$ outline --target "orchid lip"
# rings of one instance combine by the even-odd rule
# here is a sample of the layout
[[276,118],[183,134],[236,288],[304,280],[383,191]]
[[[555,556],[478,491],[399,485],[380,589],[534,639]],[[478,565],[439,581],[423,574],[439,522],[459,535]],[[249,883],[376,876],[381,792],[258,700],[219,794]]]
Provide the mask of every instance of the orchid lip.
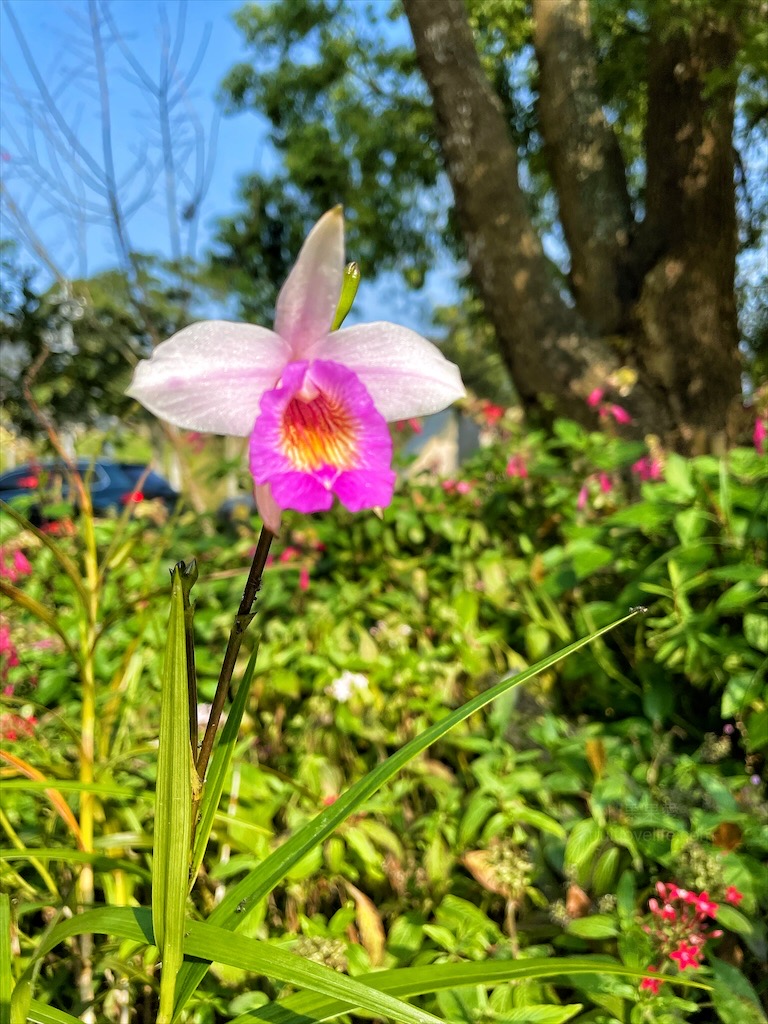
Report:
[[391,469],[391,441],[386,423],[376,409],[363,384],[353,372],[337,363],[318,360],[296,362],[287,367],[279,386],[264,395],[251,438],[250,453],[251,469],[257,486],[270,485],[272,495],[279,506],[306,512],[319,511],[330,507],[333,492],[349,507],[356,510],[390,502],[395,476]]

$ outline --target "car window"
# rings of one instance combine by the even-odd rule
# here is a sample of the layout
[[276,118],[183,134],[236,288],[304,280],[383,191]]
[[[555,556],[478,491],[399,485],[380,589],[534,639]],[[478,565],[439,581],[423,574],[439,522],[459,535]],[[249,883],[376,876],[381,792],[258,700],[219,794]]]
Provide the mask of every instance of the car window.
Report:
[[99,463],[93,465],[92,472],[90,465],[81,471],[84,481],[90,482],[90,488],[91,492],[96,492],[105,489],[110,485],[110,481],[109,477],[104,469]]

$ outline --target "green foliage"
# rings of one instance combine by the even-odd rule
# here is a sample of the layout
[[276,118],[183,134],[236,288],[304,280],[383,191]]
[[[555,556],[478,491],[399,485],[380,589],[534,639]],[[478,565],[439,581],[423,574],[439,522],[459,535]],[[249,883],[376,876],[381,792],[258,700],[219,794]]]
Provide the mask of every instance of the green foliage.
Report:
[[124,419],[133,402],[124,395],[137,360],[149,353],[155,340],[170,335],[192,320],[191,307],[205,297],[200,277],[191,267],[171,268],[151,258],[136,257],[141,295],[138,299],[123,271],[107,271],[88,279],[53,285],[41,292],[35,285],[35,273],[20,267],[8,246],[1,251],[4,287],[0,294],[4,355],[0,376],[0,396],[7,416],[21,435],[35,437],[45,432],[33,414],[23,392],[24,376],[49,352],[34,374],[32,395],[58,425],[91,425],[116,417]]
[[[187,1007],[196,1023],[231,1018],[277,1000],[261,1019],[280,1019],[278,1008],[339,1013],[344,990],[306,975],[316,994],[293,995],[287,976],[266,967],[273,950],[320,960],[366,982],[405,971],[484,969],[438,994],[427,986],[385,990],[429,1013],[458,1020],[602,1019],[683,1021],[713,1010],[727,1024],[726,987],[753,1006],[766,944],[765,736],[767,460],[744,448],[718,459],[667,459],[663,481],[639,484],[630,469],[643,447],[559,421],[553,437],[520,432],[509,412],[497,428],[496,441],[463,468],[462,484],[411,477],[382,520],[343,513],[287,519],[285,545],[267,570],[259,601],[259,648],[250,693],[238,693],[242,728],[226,737],[233,764],[216,775],[223,788],[200,878],[193,890],[185,947],[195,958],[214,954],[203,923],[220,900],[249,949],[215,938],[222,956]],[[209,700],[255,539],[247,523],[216,533],[187,512],[162,529],[141,520],[95,524],[102,585],[93,667],[96,685],[98,826],[93,860],[98,902],[148,905],[158,717],[157,659],[165,641],[166,563],[195,556],[200,567],[195,616],[199,689]],[[29,597],[10,627],[24,665],[4,665],[8,712],[39,719],[28,735],[18,734],[10,750],[43,776],[5,792],[0,878],[21,895],[15,911],[23,949],[16,971],[32,966],[48,907],[73,907],[74,844],[63,809],[78,807],[77,738],[68,731],[80,714],[79,668],[62,655],[63,639],[78,649],[79,614],[70,567],[82,558],[80,533],[56,541],[66,564],[38,537],[4,516],[2,543],[25,549],[34,571],[15,585]],[[728,932],[709,967],[680,977],[714,986],[711,991],[665,987],[656,1002],[622,971],[642,972],[651,960],[638,917],[657,879],[707,891],[720,902],[718,924]],[[143,932],[124,934],[118,911],[105,908],[111,939],[96,942],[94,963],[100,1013],[124,983],[151,1019],[153,960]],[[346,817],[348,791],[425,729],[474,697],[477,710]],[[642,603],[649,612],[482,709],[492,684]],[[75,1015],[80,1012],[65,944],[40,959],[35,995]],[[244,908],[241,894],[258,872],[297,850],[321,819],[338,823]],[[605,968],[571,972],[564,958],[597,954]],[[721,903],[729,884],[744,894],[739,909]],[[528,476],[505,474],[512,454],[524,459]],[[53,613],[64,638],[53,635],[37,608]],[[719,964],[741,958],[738,983]],[[246,635],[244,660],[256,644]],[[590,501],[577,507],[583,485]]]
[[412,284],[420,284],[432,261],[440,230],[445,226],[434,199],[423,202],[423,189],[437,186],[439,165],[432,118],[402,22],[394,23],[383,4],[366,5],[364,23],[361,8],[334,0],[299,0],[292,4],[246,5],[236,16],[236,22],[254,58],[231,69],[222,87],[232,110],[253,109],[270,121],[270,140],[283,164],[275,175],[254,174],[242,184],[243,212],[221,222],[213,269],[232,275],[247,319],[271,317],[275,295],[308,228],[326,210],[344,201],[350,251],[368,280],[384,269],[398,268]]

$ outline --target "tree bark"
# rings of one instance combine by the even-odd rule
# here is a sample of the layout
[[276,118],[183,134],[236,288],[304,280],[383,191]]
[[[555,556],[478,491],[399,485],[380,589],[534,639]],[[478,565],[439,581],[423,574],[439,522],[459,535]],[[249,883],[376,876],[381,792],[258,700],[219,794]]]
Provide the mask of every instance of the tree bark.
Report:
[[681,451],[697,451],[718,445],[725,432],[730,407],[741,402],[734,295],[735,213],[732,154],[733,87],[722,86],[714,100],[706,98],[706,72],[727,65],[734,53],[733,26],[703,3],[691,33],[659,18],[652,31],[648,75],[648,184],[646,221],[637,232],[634,227],[618,147],[600,106],[585,0],[534,0],[535,38],[541,73],[540,119],[571,257],[574,306],[566,301],[528,214],[526,199],[518,180],[517,156],[499,101],[480,64],[463,0],[403,0],[415,43],[418,63],[431,93],[439,139],[474,279],[524,407],[552,404],[558,414],[594,423],[584,399],[593,387],[605,387],[623,364],[637,370],[638,381],[627,402],[636,435],[653,433]]
[[[457,216],[467,248],[471,270],[523,406],[532,413],[554,406],[556,412],[593,426],[596,418],[584,401],[592,389],[601,386],[621,368],[622,360],[608,343],[591,330],[580,313],[566,302],[557,284],[557,272],[546,257],[528,213],[526,199],[518,180],[517,157],[499,101],[480,65],[463,0],[403,0],[416,45],[417,60],[432,95],[438,133],[447,171],[453,188]],[[636,430],[645,430],[644,424],[653,423],[656,431],[666,434],[673,426],[656,390],[640,381],[631,398]]]
[[646,216],[636,254],[644,277],[636,308],[637,360],[640,371],[657,382],[666,395],[685,444],[695,451],[712,446],[740,405],[741,378],[734,282],[737,244],[733,138],[735,75],[728,76],[707,95],[710,73],[731,67],[737,48],[737,23],[719,15],[716,8],[702,3],[691,25],[669,31],[669,12],[652,8],[648,69],[648,114],[646,130]]
[[535,409],[546,394],[558,394],[558,412],[584,418],[584,399],[594,385],[619,367],[618,361],[609,348],[592,336],[578,314],[567,305],[557,286],[557,274],[542,250],[542,245],[528,214],[526,200],[518,181],[517,157],[499,99],[481,68],[463,0],[403,0],[414,38],[418,62],[432,94],[439,140],[455,198],[456,213],[466,245],[472,274],[499,340],[500,347],[524,408]]
[[598,94],[597,63],[591,39],[588,0],[533,0],[534,42],[539,69],[539,120],[560,210],[560,217],[571,257],[570,281],[577,306],[589,325],[604,335],[626,327],[627,307],[632,290],[628,256],[634,225],[622,157],[616,138],[605,117]]

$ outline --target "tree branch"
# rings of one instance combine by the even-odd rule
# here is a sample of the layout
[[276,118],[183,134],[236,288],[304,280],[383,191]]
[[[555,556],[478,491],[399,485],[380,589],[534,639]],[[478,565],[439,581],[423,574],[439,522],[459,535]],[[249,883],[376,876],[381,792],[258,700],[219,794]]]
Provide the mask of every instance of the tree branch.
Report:
[[539,116],[551,173],[558,199],[562,224],[571,255],[571,281],[578,308],[588,323],[602,333],[616,332],[626,321],[627,305],[633,291],[628,276],[627,253],[634,226],[622,157],[615,135],[606,120],[598,92],[596,59],[591,39],[588,0],[533,0],[534,41],[539,67]]

